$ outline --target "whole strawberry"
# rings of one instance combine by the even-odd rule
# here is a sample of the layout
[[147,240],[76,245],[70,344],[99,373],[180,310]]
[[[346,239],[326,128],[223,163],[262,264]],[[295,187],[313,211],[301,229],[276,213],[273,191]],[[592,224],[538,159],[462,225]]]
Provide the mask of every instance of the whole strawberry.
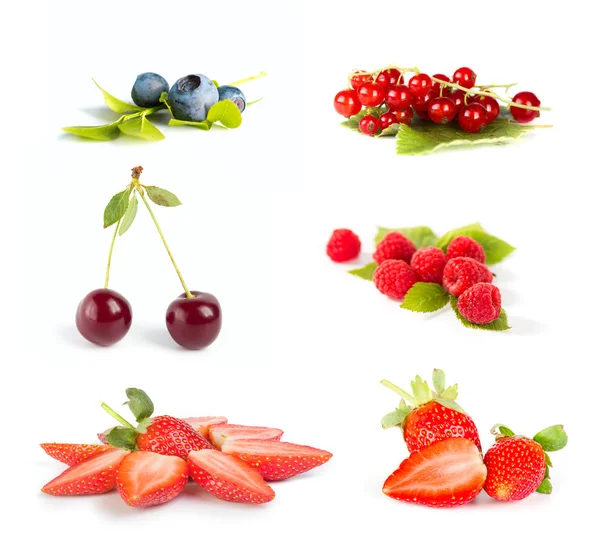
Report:
[[361,244],[359,237],[352,231],[348,229],[335,229],[327,245],[327,254],[333,262],[344,262],[354,259],[360,254]]
[[546,451],[554,451],[562,449],[567,444],[568,438],[562,425],[557,425],[544,429],[531,439],[521,436],[517,436],[505,426],[497,425],[491,431],[496,437],[496,443],[485,453],[484,462],[487,468],[487,476],[484,488],[488,495],[500,501],[514,501],[524,499],[536,491],[547,495],[552,492],[552,486],[549,475],[549,469],[552,465]]
[[478,283],[491,283],[493,279],[492,273],[486,266],[471,258],[467,257],[457,257],[449,260],[444,269],[443,276],[443,287],[453,296],[460,296],[465,290]]
[[457,236],[448,245],[446,252],[448,259],[459,257],[469,257],[483,264],[486,264],[486,255],[484,249],[481,244],[469,237],[465,236]]
[[412,241],[402,234],[398,232],[389,232],[378,244],[372,258],[379,264],[389,259],[400,260],[410,263],[412,255],[416,252],[416,248]]
[[417,281],[415,273],[405,261],[389,259],[383,262],[376,268],[373,274],[373,283],[380,292],[392,298],[398,299],[402,299],[410,289]]
[[413,254],[410,264],[417,277],[418,281],[423,282],[429,282],[442,284],[443,272],[447,262],[447,257],[441,249],[434,247],[426,247],[418,250]]
[[494,285],[487,283],[477,283],[463,292],[459,297],[457,301],[457,309],[464,318],[473,323],[478,324],[485,324],[493,322],[499,317],[502,307],[502,303],[500,290]]
[[427,383],[418,376],[411,383],[413,395],[409,394],[395,385],[386,380],[382,381],[384,385],[403,397],[398,408],[384,417],[381,423],[384,428],[398,426],[402,427],[407,447],[411,453],[448,438],[464,438],[473,442],[481,452],[481,444],[476,426],[473,421],[455,401],[458,394],[458,388],[456,384],[446,388],[445,383],[445,373],[441,370],[435,369],[433,373],[433,383],[435,391],[431,390]]

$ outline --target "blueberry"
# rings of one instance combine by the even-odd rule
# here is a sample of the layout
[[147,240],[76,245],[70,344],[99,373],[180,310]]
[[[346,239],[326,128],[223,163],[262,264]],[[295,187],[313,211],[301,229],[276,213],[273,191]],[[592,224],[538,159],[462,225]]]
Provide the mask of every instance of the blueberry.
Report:
[[218,88],[219,100],[223,100],[228,99],[234,102],[241,112],[245,111],[246,105],[246,100],[245,96],[242,91],[238,88],[230,85],[226,85]]
[[201,74],[191,74],[177,80],[177,81],[170,89],[168,97],[168,101],[175,118],[180,120],[193,121],[197,122],[206,120],[208,111],[219,99],[219,95],[216,87],[212,81],[207,77]]
[[138,75],[131,91],[131,96],[136,105],[146,108],[154,107],[160,105],[160,96],[163,92],[167,92],[169,88],[168,82],[164,78],[158,74],[149,72]]

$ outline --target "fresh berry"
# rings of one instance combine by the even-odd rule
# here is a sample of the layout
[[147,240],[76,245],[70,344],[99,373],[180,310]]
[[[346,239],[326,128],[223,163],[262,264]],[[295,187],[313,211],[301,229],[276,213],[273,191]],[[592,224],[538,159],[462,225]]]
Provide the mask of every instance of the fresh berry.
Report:
[[408,87],[404,85],[393,85],[388,89],[385,101],[390,110],[393,111],[409,108],[412,104],[413,96]]
[[486,266],[471,258],[467,257],[457,257],[449,260],[444,269],[443,278],[443,287],[453,296],[458,297],[469,288],[478,283],[491,283],[493,279],[492,273]]
[[419,117],[419,118],[423,120],[430,121],[431,119],[427,110],[421,110],[415,109],[415,111]]
[[458,90],[449,93],[447,97],[453,101],[456,107],[457,114],[459,114],[461,108],[466,105],[464,92]]
[[452,81],[457,84],[469,89],[475,86],[476,80],[476,74],[470,68],[466,67],[461,67],[454,72]]
[[482,131],[487,123],[487,111],[480,103],[473,103],[462,107],[458,113],[458,122],[460,127],[465,131],[471,133],[477,133]]
[[192,479],[199,485],[220,499],[228,501],[257,504],[269,502],[275,497],[275,493],[255,468],[238,457],[216,451],[193,451],[189,454],[188,463]]
[[364,83],[372,81],[372,76],[370,73],[362,71],[357,71],[352,75],[351,80],[351,85],[352,89],[358,91]]
[[277,441],[261,440],[238,440],[225,443],[222,448],[223,452],[236,456],[256,468],[265,480],[283,480],[308,471],[327,462],[333,456],[329,452],[311,447]]
[[338,114],[348,118],[359,113],[362,107],[355,90],[344,90],[337,93],[334,99],[334,108]]
[[131,507],[148,507],[162,504],[170,501],[182,492],[188,481],[189,471],[186,461],[176,456],[167,456],[150,452],[137,451],[129,454],[122,461],[117,469],[116,478],[117,488],[122,498]]
[[247,103],[246,98],[244,94],[239,88],[229,85],[225,85],[217,88],[219,96],[219,101],[224,100],[229,100],[233,102],[242,113],[246,109]]
[[[432,89],[436,95],[440,95],[444,90],[444,92],[448,91],[448,86],[444,86],[437,82],[433,81]],[[442,81],[451,82],[450,78],[444,74],[433,74],[432,78],[436,78]]]
[[487,116],[487,120],[486,124],[493,122],[499,116],[500,112],[500,106],[498,102],[495,98],[482,95],[475,95],[473,101],[477,103],[482,105],[486,110]]
[[426,247],[418,250],[414,253],[411,259],[411,267],[415,273],[418,281],[423,282],[430,282],[442,284],[443,271],[447,261],[447,257],[441,249],[434,247]]
[[372,258],[379,264],[386,260],[391,259],[403,260],[408,263],[410,262],[412,256],[416,250],[414,243],[404,235],[398,232],[388,232],[378,244]]
[[388,111],[382,114],[379,119],[379,126],[381,130],[385,130],[392,125],[397,123],[396,117],[393,113]]
[[337,229],[333,231],[332,235],[327,244],[327,254],[333,262],[344,262],[354,259],[360,254],[361,244],[359,237],[352,231],[348,229]]
[[135,104],[141,107],[148,108],[160,105],[160,97],[163,92],[169,92],[169,87],[168,83],[164,78],[158,74],[149,72],[138,75],[131,91],[131,96]]
[[212,425],[221,425],[227,423],[227,418],[222,416],[210,416],[206,417],[202,417],[182,418],[187,423],[196,431],[201,434],[204,438],[208,439],[209,435],[209,430]]
[[103,453],[72,466],[43,487],[42,491],[47,494],[60,496],[98,494],[110,491],[115,487],[115,479],[117,467],[129,452],[121,449]]
[[486,255],[483,246],[473,239],[466,236],[458,236],[452,239],[447,248],[446,253],[449,259],[457,257],[469,257],[483,264],[486,262]]
[[373,282],[377,289],[383,294],[392,298],[398,299],[402,299],[417,281],[417,277],[415,273],[405,261],[401,260],[388,259],[382,262],[375,270],[373,274]]
[[[528,123],[540,116],[540,112],[537,110],[531,110],[523,108],[511,106],[510,109],[512,115],[515,120],[520,123]],[[527,106],[539,107],[542,104],[535,94],[528,92],[520,92],[515,95],[512,100],[513,102]]]
[[221,425],[215,425],[210,427],[209,438],[212,444],[219,450],[225,442],[243,439],[250,439],[255,440],[259,439],[268,440],[279,441],[284,432],[280,429],[255,426],[248,426],[229,424],[223,424]]
[[494,285],[487,283],[478,283],[465,290],[459,297],[457,303],[457,308],[460,314],[469,322],[482,325],[490,323],[494,321],[499,317],[501,310],[501,297],[500,290]]
[[222,314],[220,304],[213,294],[196,291],[191,291],[192,297],[187,297],[186,293],[183,293],[169,305],[166,314],[166,326],[173,340],[186,349],[196,350],[205,348],[214,342],[218,336],[222,325]]
[[81,300],[76,313],[76,325],[81,335],[90,342],[103,346],[109,346],[118,342],[125,336],[131,327],[132,319],[132,313],[130,304],[122,295],[113,290],[103,288],[92,291]]
[[385,100],[386,90],[379,84],[372,82],[364,82],[358,90],[358,97],[359,101],[363,106],[370,107],[378,106]]
[[397,122],[401,124],[409,125],[412,123],[414,115],[413,111],[414,110],[410,107],[404,109],[396,110],[392,112],[396,118]]
[[408,82],[408,86],[412,94],[416,97],[421,97],[425,95],[432,87],[433,83],[429,75],[421,73],[412,76]]
[[360,120],[359,124],[359,128],[362,133],[368,135],[373,135],[379,131],[379,119],[372,115],[366,115]]
[[432,121],[439,124],[447,124],[456,116],[456,106],[451,99],[444,97],[438,97],[430,101],[428,108],[428,114]]
[[442,441],[429,446],[418,452],[413,452],[385,482],[383,488],[383,493],[392,498],[411,503],[415,503],[437,508],[458,506],[470,502],[481,492],[486,478],[486,468],[482,460],[480,452],[476,445],[467,439],[454,438]]
[[414,109],[418,111],[427,112],[430,104],[436,97],[436,95],[432,88],[423,95],[421,96],[413,96],[412,105]]
[[106,445],[88,444],[72,444],[48,443],[40,445],[45,452],[54,459],[71,466],[87,460],[100,454],[116,450],[115,448]]
[[387,91],[392,85],[400,85],[404,83],[403,77],[400,71],[394,68],[390,68],[379,73],[375,81],[380,85]]
[[200,74],[191,74],[177,80],[168,92],[168,102],[174,118],[186,121],[194,121],[198,122],[206,120],[209,109],[219,101],[219,94],[216,86],[207,76]]

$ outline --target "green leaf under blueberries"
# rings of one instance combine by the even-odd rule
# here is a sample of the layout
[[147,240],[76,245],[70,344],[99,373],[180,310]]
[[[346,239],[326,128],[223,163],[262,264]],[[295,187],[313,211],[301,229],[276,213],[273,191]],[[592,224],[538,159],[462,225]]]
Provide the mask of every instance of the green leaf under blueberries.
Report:
[[440,369],[434,369],[432,376],[432,380],[434,388],[437,394],[440,395],[444,392],[446,388],[445,386],[446,380],[445,373]]
[[133,429],[121,426],[116,426],[107,432],[105,438],[110,445],[117,448],[121,448],[129,450],[136,450],[136,442],[138,433]]
[[143,108],[138,106],[127,103],[115,97],[106,91],[93,79],[94,84],[98,87],[103,94],[106,105],[112,110],[117,113],[122,114],[137,112],[144,110]]
[[128,207],[129,201],[129,190],[128,188],[118,193],[113,196],[107,205],[104,212],[104,229],[119,221],[124,215]]
[[118,125],[119,121],[110,124],[98,126],[74,126],[62,128],[63,131],[89,139],[104,141],[108,141],[116,139],[121,134]]
[[165,189],[153,186],[146,186],[145,190],[149,197],[151,201],[158,205],[168,207],[173,207],[181,205],[180,201],[175,194]]
[[138,205],[137,196],[134,194],[132,198],[130,199],[125,213],[122,219],[119,230],[119,235],[121,236],[129,229],[135,218],[137,213],[137,209]]
[[400,307],[411,311],[425,313],[434,312],[442,308],[448,304],[450,297],[441,285],[434,283],[418,282],[413,285],[406,295]]
[[135,117],[125,120],[118,126],[122,133],[130,136],[148,140],[161,140],[165,138],[161,131],[149,121],[143,113]]
[[568,441],[568,437],[562,425],[556,425],[547,428],[534,435],[533,440],[540,444],[545,451],[550,451],[550,452],[559,450],[565,447]]
[[434,232],[428,226],[416,226],[418,227],[398,228],[388,228],[378,227],[378,231],[375,240],[375,246],[390,232],[398,232],[402,234],[412,241],[417,249],[429,246],[435,246],[438,239]]
[[458,310],[457,305],[457,298],[451,295],[450,300],[451,306],[456,316],[463,325],[468,328],[496,331],[503,331],[508,330],[511,328],[508,322],[507,314],[504,309],[502,309],[498,318],[490,323],[481,325],[470,322],[463,317]]
[[377,268],[377,264],[374,262],[368,264],[361,268],[357,269],[349,270],[348,273],[368,281],[372,281],[373,274],[376,268]]
[[150,417],[154,411],[154,407],[153,403],[147,394],[143,390],[135,388],[126,388],[126,394],[128,401],[126,403],[132,413],[138,422]]
[[552,492],[552,485],[549,479],[550,478],[545,478],[537,489],[536,491],[539,493],[544,494],[551,494]]
[[207,116],[207,121],[214,123],[218,122],[229,129],[238,128],[242,122],[241,112],[234,102],[228,99],[227,99],[216,102],[209,110]]
[[168,123],[169,126],[189,126],[196,127],[202,130],[206,131],[210,130],[212,126],[212,122],[207,120],[199,122],[186,121],[180,120],[173,118],[171,118]]

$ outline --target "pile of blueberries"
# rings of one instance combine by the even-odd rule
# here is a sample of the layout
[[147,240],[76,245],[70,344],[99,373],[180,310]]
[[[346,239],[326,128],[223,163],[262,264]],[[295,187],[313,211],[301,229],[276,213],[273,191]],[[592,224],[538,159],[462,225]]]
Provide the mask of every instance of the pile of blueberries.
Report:
[[177,80],[170,89],[168,83],[161,75],[149,72],[138,75],[131,92],[132,98],[136,105],[145,108],[150,108],[160,105],[160,98],[163,92],[168,92],[168,103],[175,119],[197,122],[206,120],[208,112],[212,106],[221,100],[232,100],[242,113],[246,107],[246,99],[243,93],[239,88],[228,85],[217,87],[214,82],[204,75],[200,74],[190,74]]

